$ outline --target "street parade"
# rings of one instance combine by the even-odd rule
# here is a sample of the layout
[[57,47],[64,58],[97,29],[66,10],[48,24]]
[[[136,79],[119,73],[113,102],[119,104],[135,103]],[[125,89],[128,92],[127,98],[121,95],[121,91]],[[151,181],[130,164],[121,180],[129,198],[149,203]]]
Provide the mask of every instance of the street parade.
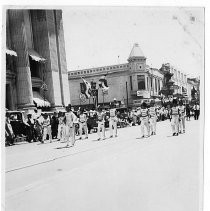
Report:
[[88,139],[88,134],[97,132],[99,141],[109,138],[117,137],[120,132],[119,128],[135,126],[141,126],[136,128],[139,132],[139,136],[142,138],[147,138],[159,132],[156,129],[156,123],[163,121],[168,121],[168,124],[171,124],[171,133],[174,137],[185,133],[185,126],[186,122],[185,119],[190,122],[190,119],[198,120],[200,111],[198,104],[190,107],[189,116],[186,108],[189,108],[189,104],[185,105],[182,101],[178,101],[177,99],[173,99],[167,107],[157,105],[154,100],[151,100],[150,104],[143,102],[141,106],[134,109],[124,110],[126,109],[117,109],[113,104],[111,109],[104,109],[99,105],[96,110],[86,110],[82,108],[76,111],[74,109],[70,104],[66,107],[66,112],[51,113],[43,112],[38,114],[36,109],[33,114],[28,114],[26,120],[21,112],[6,112],[6,146],[11,146],[18,140],[24,139],[30,143],[40,141],[41,143],[52,142],[52,139],[59,141],[62,143],[66,142],[66,147],[70,147],[74,146],[76,139]]
[[108,6],[49,6],[44,7],[16,6],[3,7],[3,20],[2,30],[3,40],[2,53],[4,60],[2,83],[2,180],[2,208],[7,211],[161,211],[201,211],[202,203],[204,133],[204,34],[205,7],[182,7]]

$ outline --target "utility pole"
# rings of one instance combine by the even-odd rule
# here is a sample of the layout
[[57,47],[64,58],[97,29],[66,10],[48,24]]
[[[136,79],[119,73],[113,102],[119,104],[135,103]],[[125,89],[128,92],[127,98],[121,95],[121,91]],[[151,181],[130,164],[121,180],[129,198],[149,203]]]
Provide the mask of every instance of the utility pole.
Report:
[[126,92],[127,104],[127,108],[128,106],[128,93],[127,80],[126,83]]
[[103,108],[104,106],[104,93],[102,89],[103,99]]

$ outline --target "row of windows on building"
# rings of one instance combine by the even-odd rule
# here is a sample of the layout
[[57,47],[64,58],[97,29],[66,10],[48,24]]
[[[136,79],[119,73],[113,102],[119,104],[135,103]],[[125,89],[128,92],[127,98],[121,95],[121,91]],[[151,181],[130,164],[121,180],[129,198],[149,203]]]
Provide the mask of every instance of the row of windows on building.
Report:
[[81,71],[76,72],[75,70],[75,72],[71,72],[70,76],[71,75],[76,75],[83,74],[87,74],[95,72],[97,72],[105,70],[109,70],[121,68],[127,68],[130,66],[128,64],[124,65],[118,65],[109,67],[105,67],[96,69],[91,70],[93,69]]
[[[159,92],[161,88],[160,85],[161,87],[160,83],[160,79],[159,81],[157,78],[152,78],[147,77],[147,90],[154,90],[155,92]],[[137,82],[138,90],[146,90],[146,84],[145,75],[137,75]],[[130,84],[131,90],[132,92],[133,88],[132,76],[130,76]],[[154,85],[153,83],[153,79],[154,79]]]

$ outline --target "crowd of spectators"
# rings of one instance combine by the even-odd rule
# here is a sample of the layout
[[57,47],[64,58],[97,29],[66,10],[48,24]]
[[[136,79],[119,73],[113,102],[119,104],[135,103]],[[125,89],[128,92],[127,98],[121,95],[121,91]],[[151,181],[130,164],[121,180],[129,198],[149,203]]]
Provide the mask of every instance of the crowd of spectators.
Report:
[[[10,146],[19,140],[24,140],[28,142],[35,142],[43,140],[44,131],[45,127],[47,131],[45,134],[47,139],[58,139],[58,133],[59,117],[65,115],[65,112],[56,112],[52,113],[48,112],[38,113],[36,108],[33,113],[27,114],[26,118],[21,112],[6,112],[5,131],[5,142],[6,146]],[[117,126],[121,128],[129,126],[141,125],[140,116],[140,107],[127,109],[128,108],[117,108],[117,115],[118,121]],[[95,110],[83,110],[87,117],[87,123],[88,133],[97,132],[97,123],[96,119],[97,111]],[[168,119],[171,120],[170,111],[170,105],[164,106],[159,105],[156,106],[157,114],[157,121],[164,121]],[[191,115],[196,119],[198,119],[199,115],[199,108],[200,110],[198,103],[191,107],[188,103],[186,106],[186,115],[185,113],[186,120],[190,120]],[[105,128],[109,128],[109,109],[104,109],[105,117]],[[75,134],[79,136],[79,123],[75,121]],[[80,114],[80,108],[74,112],[78,118]],[[47,126],[43,125],[47,122]]]

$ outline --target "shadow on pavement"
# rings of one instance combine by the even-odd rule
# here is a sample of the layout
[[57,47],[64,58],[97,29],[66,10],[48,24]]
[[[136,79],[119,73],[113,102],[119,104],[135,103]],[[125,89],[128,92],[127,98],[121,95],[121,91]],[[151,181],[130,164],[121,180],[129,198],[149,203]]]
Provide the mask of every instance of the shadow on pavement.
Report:
[[54,149],[59,149],[70,148],[74,146],[63,146],[61,147],[57,147]]

